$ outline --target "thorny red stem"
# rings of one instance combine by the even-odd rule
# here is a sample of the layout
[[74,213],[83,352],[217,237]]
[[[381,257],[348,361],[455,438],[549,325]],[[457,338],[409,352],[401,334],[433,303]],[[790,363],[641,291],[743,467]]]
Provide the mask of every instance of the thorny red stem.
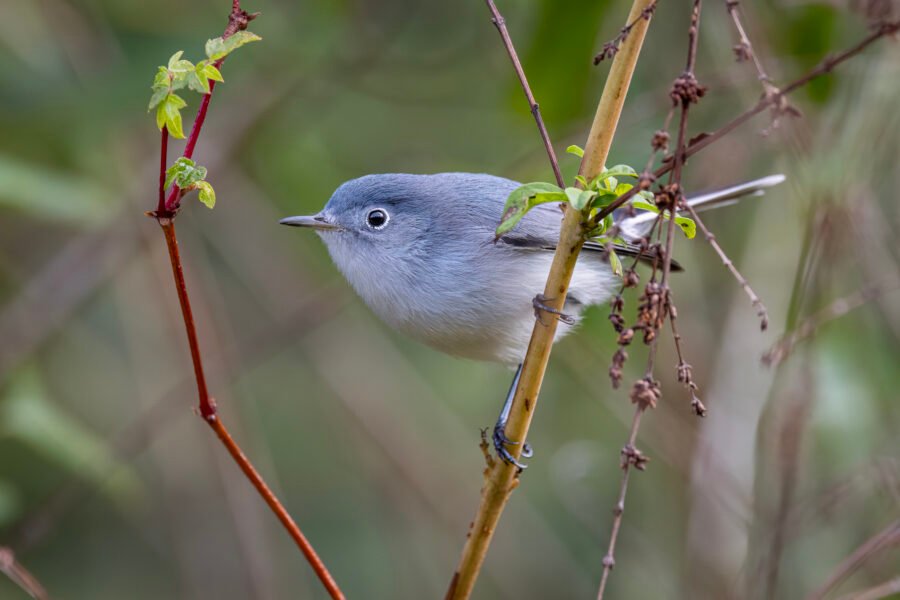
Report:
[[518,77],[536,123],[557,182],[560,187],[565,187],[565,182],[560,170],[555,152],[541,114],[539,106],[533,94],[511,39],[503,17],[492,0],[485,0],[492,15],[492,21],[498,31]]

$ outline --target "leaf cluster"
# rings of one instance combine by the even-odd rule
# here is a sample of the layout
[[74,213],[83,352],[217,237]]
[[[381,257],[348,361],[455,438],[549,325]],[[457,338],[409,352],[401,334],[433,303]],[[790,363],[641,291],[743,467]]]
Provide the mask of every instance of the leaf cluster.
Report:
[[240,31],[226,38],[218,37],[207,41],[205,49],[207,58],[195,64],[183,57],[183,51],[179,51],[172,55],[167,64],[159,66],[151,87],[152,93],[148,108],[148,112],[156,107],[156,121],[159,129],[166,127],[172,136],[180,139],[185,137],[183,129],[181,111],[187,104],[184,99],[174,92],[185,88],[203,94],[209,94],[211,90],[210,81],[223,82],[223,78],[216,64],[234,50],[248,43],[260,40],[259,36],[247,31]]
[[211,210],[214,206],[216,199],[215,192],[211,184],[205,180],[207,173],[206,168],[185,157],[179,157],[174,164],[166,170],[165,188],[169,187],[173,182],[183,191],[199,190],[198,199]]
[[[613,248],[613,244],[625,244],[624,240],[612,234],[614,221],[611,213],[595,224],[596,215],[634,187],[632,183],[620,181],[621,177],[638,179],[638,173],[631,166],[622,164],[604,170],[590,181],[580,175],[576,177],[579,187],[562,188],[549,182],[537,182],[527,183],[513,190],[507,199],[501,221],[495,231],[497,238],[513,229],[530,210],[538,205],[552,202],[567,203],[572,208],[582,213],[584,223],[592,224],[585,237],[589,240],[606,245],[610,248],[610,261],[614,272],[621,275],[622,271],[620,262]],[[654,202],[654,196],[651,192],[642,190],[632,198],[631,204],[635,209],[650,211],[658,214],[660,210]],[[688,238],[693,238],[696,232],[696,226],[692,219],[676,215],[675,221]],[[567,152],[583,158],[584,151],[579,147],[574,145],[567,148]],[[663,219],[669,218],[669,211],[663,211]]]

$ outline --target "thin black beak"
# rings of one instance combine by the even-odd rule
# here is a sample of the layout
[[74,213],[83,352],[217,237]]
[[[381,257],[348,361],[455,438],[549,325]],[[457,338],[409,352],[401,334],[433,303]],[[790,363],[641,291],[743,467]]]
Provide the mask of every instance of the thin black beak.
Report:
[[288,217],[280,220],[279,223],[285,225],[299,227],[306,227],[321,230],[342,230],[343,228],[326,220],[324,216],[318,215],[312,216],[298,216]]

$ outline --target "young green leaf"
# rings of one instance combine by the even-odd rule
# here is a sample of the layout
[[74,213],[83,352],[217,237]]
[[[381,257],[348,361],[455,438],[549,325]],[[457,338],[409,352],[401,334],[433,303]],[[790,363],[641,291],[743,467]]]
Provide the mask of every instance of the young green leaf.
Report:
[[577,210],[581,211],[588,207],[593,199],[597,196],[597,192],[593,190],[583,190],[573,187],[566,187],[565,192],[566,196],[571,206]]
[[160,104],[171,91],[171,81],[168,70],[165,66],[160,66],[155,76],[151,88],[153,91],[148,108],[148,112]]
[[174,181],[180,189],[190,189],[204,180],[207,174],[207,170],[205,167],[198,165],[192,160],[185,157],[179,157],[166,172],[165,187],[168,188]]
[[630,202],[632,206],[638,209],[649,211],[655,213],[659,214],[659,208],[654,204],[640,200],[634,199]]
[[511,192],[506,201],[500,223],[496,229],[495,234],[499,237],[514,228],[530,209],[539,204],[550,202],[567,202],[567,195],[558,186],[544,182],[536,182],[522,185]]
[[696,234],[696,223],[691,219],[687,217],[677,216],[676,214],[675,222],[681,229],[685,236],[689,239],[693,239]]
[[190,89],[202,94],[209,94],[210,90],[208,77],[206,76],[205,69],[203,65],[198,64],[194,70],[187,74],[187,84]]
[[194,66],[192,62],[181,58],[183,51],[178,51],[169,58],[168,65],[168,71],[172,73],[186,73],[194,69]]
[[638,197],[642,198],[648,202],[654,202],[655,197],[652,192],[646,190],[642,190],[637,193]]
[[186,106],[186,102],[180,97],[173,93],[168,95],[157,107],[157,124],[160,130],[164,125],[168,129],[170,134],[176,138],[184,138],[180,109]]
[[609,177],[616,177],[627,176],[637,178],[638,174],[630,165],[620,164],[608,169],[604,170],[601,176],[605,179]]
[[623,270],[621,262],[614,249],[611,245],[610,247],[609,254],[609,260],[613,273],[617,276],[621,277],[623,274]]
[[239,31],[226,38],[220,37],[208,40],[205,47],[206,54],[212,60],[217,60],[223,58],[238,48],[248,43],[261,40],[259,36],[248,31]]
[[199,181],[195,184],[199,191],[198,199],[210,209],[214,208],[216,199],[215,192],[212,186],[206,181]]
[[567,153],[569,153],[579,157],[579,158],[583,158],[584,154],[584,150],[580,147],[576,145],[571,145],[566,148]]
[[[224,78],[218,68],[211,64],[204,64],[204,73],[207,78],[214,81],[219,82],[224,82]],[[203,64],[207,61],[202,61]]]

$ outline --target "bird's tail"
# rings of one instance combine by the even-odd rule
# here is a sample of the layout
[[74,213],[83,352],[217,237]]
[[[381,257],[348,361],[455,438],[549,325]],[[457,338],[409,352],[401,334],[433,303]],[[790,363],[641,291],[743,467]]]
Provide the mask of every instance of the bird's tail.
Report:
[[[766,189],[782,183],[787,178],[781,174],[776,174],[715,191],[687,198],[687,203],[697,211],[701,211],[731,205],[748,196],[759,196],[764,194]],[[623,219],[619,224],[620,230],[626,239],[637,239],[647,233],[656,217],[656,213],[648,211],[641,211],[637,215]]]

